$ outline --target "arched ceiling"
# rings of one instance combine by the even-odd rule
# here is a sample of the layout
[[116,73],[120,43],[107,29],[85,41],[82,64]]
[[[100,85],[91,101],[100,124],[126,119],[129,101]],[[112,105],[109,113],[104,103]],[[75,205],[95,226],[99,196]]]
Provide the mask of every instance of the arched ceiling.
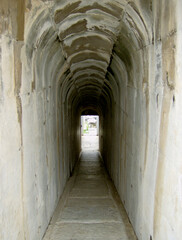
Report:
[[[152,35],[149,18],[150,17],[151,5],[149,0],[144,1],[114,0],[104,0],[100,1],[94,0],[73,0],[69,1],[65,0],[60,0],[47,3],[43,3],[40,8],[36,7],[35,13],[30,17],[29,26],[27,32],[27,54],[31,59],[34,54],[38,62],[42,61],[44,71],[52,71],[52,76],[60,78],[52,81],[60,81],[62,87],[63,99],[68,98],[70,102],[74,101],[77,107],[85,108],[87,105],[93,105],[97,108],[99,104],[103,104],[107,102],[112,98],[116,97],[113,88],[120,87],[118,82],[113,83],[114,79],[111,67],[111,63],[114,57],[119,60],[125,67],[126,73],[131,74],[134,63],[133,52],[142,48],[151,43]],[[51,70],[47,67],[51,66]]]

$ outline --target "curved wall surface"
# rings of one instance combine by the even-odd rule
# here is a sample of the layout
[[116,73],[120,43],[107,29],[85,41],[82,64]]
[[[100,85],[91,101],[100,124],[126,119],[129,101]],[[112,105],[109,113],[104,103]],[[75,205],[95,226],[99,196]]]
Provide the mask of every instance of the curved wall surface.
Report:
[[181,54],[181,5],[180,1],[120,0],[69,0],[57,0],[53,1],[29,0],[7,1],[3,0],[1,6],[0,35],[0,89],[1,139],[2,143],[0,177],[2,188],[0,216],[3,228],[0,234],[0,239],[18,239],[37,240],[42,238],[57,204],[80,153],[80,117],[83,111],[97,112],[100,117],[100,150],[107,168],[120,196],[139,240],[181,240],[182,190],[181,138],[182,130],[180,123],[181,119]]

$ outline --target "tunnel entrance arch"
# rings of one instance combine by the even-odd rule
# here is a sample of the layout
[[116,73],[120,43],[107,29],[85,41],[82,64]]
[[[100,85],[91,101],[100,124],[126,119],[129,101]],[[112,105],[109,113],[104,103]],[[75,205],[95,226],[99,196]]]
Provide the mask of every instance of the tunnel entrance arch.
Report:
[[82,115],[81,118],[81,150],[99,150],[99,115]]

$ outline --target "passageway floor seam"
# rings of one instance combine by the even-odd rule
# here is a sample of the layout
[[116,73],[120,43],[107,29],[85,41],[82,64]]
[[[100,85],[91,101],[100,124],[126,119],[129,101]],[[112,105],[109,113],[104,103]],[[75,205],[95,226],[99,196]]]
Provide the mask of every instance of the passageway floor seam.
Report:
[[75,169],[74,173],[65,189],[63,196],[58,205],[63,205],[57,207],[52,221],[43,240],[97,240],[136,240],[136,237],[123,207],[120,201],[119,196],[113,186],[113,184],[104,168],[104,164],[100,161],[101,159],[99,152],[86,152],[86,151],[81,154],[80,160]]

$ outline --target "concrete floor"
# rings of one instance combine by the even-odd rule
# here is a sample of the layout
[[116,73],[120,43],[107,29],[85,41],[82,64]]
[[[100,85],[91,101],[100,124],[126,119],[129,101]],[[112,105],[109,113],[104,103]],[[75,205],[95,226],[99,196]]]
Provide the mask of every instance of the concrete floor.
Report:
[[91,135],[84,135],[81,137],[82,149],[83,151],[88,150],[99,150],[99,136]]
[[60,201],[44,238],[42,239],[47,240],[49,239],[54,240],[108,240],[136,240],[136,238],[116,191],[112,184],[112,183],[105,170],[98,151],[84,151],[81,155],[80,161],[77,165],[74,173],[68,182],[63,195]]

